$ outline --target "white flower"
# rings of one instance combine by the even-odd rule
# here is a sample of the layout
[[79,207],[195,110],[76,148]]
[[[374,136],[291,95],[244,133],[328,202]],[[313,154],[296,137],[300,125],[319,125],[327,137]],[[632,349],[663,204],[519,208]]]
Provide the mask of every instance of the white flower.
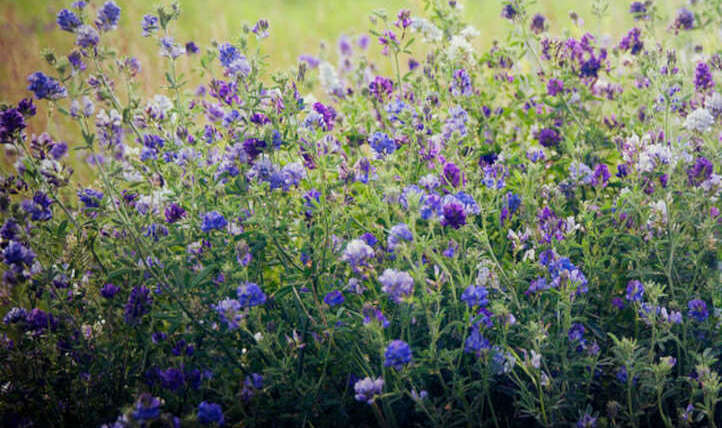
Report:
[[422,18],[418,18],[414,17],[416,18],[412,18],[411,29],[422,34],[424,41],[428,43],[435,42],[439,42],[442,40],[443,34],[441,30],[433,24],[427,20]]
[[716,118],[722,115],[722,94],[718,93],[714,93],[713,95],[705,100],[705,106],[712,115]]
[[322,86],[330,93],[337,92],[343,89],[341,82],[335,69],[329,62],[325,61],[319,65],[319,79]]
[[709,131],[714,123],[714,118],[707,109],[703,108],[698,108],[687,116],[684,125],[689,131],[694,131],[702,133]]
[[456,35],[458,36],[453,36],[447,49],[447,54],[450,60],[453,61],[461,59],[467,59],[473,54],[473,50],[471,45],[464,37]]
[[480,33],[475,27],[471,26],[466,26],[465,28],[460,31],[459,35],[463,37],[467,40],[470,41],[480,35]]

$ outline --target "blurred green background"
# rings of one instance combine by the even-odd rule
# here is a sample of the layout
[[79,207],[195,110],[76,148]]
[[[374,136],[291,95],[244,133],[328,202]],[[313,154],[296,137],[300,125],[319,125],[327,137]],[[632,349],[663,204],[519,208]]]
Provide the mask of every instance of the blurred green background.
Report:
[[[263,41],[262,48],[268,59],[271,70],[284,70],[295,65],[299,55],[305,53],[318,54],[321,43],[325,45],[330,58],[335,58],[337,38],[342,34],[355,35],[367,32],[371,26],[368,15],[375,9],[384,9],[392,16],[401,8],[411,9],[413,15],[421,15],[424,2],[419,0],[180,0],[182,15],[173,32],[179,42],[195,41],[202,49],[208,48],[212,40],[223,41],[235,39],[245,23],[251,25],[261,17],[270,21],[270,37]],[[0,0],[0,102],[14,103],[28,95],[26,77],[36,70],[49,72],[50,68],[41,57],[42,50],[49,47],[59,56],[66,56],[73,49],[74,35],[59,30],[55,22],[58,10],[70,6],[73,0]],[[164,92],[158,87],[165,83],[161,70],[165,70],[165,59],[159,56],[156,41],[141,37],[140,22],[143,15],[156,10],[158,2],[141,0],[115,0],[122,10],[119,30],[102,35],[104,39],[118,49],[120,55],[133,55],[141,61],[143,69],[139,77],[142,91],[149,95]],[[609,7],[606,15],[600,21],[591,13],[597,0],[538,0],[530,12],[539,12],[547,16],[553,33],[573,27],[568,14],[574,9],[585,22],[582,29],[574,28],[577,37],[584,30],[611,35],[613,44],[635,23],[628,11],[631,0],[608,0]],[[463,14],[467,21],[481,32],[475,43],[480,52],[489,48],[494,40],[505,36],[511,24],[500,17],[501,0],[462,0]],[[77,130],[67,128],[68,123],[56,115],[48,129],[44,102],[39,104],[39,116],[30,121],[30,133],[49,129],[54,136],[71,144],[78,135]],[[664,21],[671,22],[676,9],[685,4],[686,0],[655,0]],[[377,55],[380,49],[373,39],[370,55],[376,58],[381,70],[390,70],[388,61]],[[105,0],[92,0],[88,16],[95,17],[97,9]],[[196,62],[181,58],[180,66],[188,74]],[[5,154],[2,164],[7,165],[12,157]]]

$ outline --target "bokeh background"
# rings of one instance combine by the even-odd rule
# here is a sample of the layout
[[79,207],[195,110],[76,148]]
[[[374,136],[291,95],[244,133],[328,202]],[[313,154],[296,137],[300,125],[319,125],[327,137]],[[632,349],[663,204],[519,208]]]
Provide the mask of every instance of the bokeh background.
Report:
[[[245,24],[251,25],[261,17],[270,21],[270,35],[261,45],[271,70],[285,70],[295,66],[299,55],[306,53],[317,55],[323,45],[331,58],[335,58],[337,40],[341,34],[352,36],[367,32],[372,26],[368,18],[373,10],[383,9],[393,16],[399,9],[408,8],[415,15],[423,14],[424,0],[180,0],[182,15],[173,32],[178,42],[194,41],[202,49],[210,48],[212,41],[233,41]],[[56,23],[57,10],[70,6],[73,0],[0,0],[0,102],[13,103],[28,95],[26,77],[38,69],[49,73],[52,68],[42,59],[41,51],[49,48],[59,56],[65,56],[73,49],[74,35],[58,30]],[[158,2],[145,0],[115,0],[122,9],[119,30],[103,34],[104,42],[117,48],[119,55],[135,56],[140,60],[143,68],[139,77],[141,91],[148,95],[164,92],[159,88],[164,82],[165,59],[159,56],[156,41],[142,37],[140,26],[142,15],[156,11]],[[552,33],[573,31],[575,36],[584,31],[610,35],[615,43],[634,23],[629,8],[630,0],[608,0],[607,14],[600,20],[592,12],[599,0],[539,0],[532,8],[532,12],[539,12],[548,17]],[[495,40],[504,37],[511,24],[500,17],[501,0],[461,0],[466,21],[477,28],[482,35],[474,41],[479,52],[487,50]],[[72,125],[56,114],[51,124],[47,124],[45,103],[39,103],[39,115],[29,123],[30,133],[49,129],[56,138],[67,141],[71,145],[79,135]],[[655,0],[662,20],[671,22],[677,9],[685,4],[687,0]],[[380,57],[378,43],[372,43],[370,55],[375,57],[381,70],[390,72],[389,61]],[[194,61],[181,58],[180,65],[188,76],[193,76]],[[572,25],[569,15],[573,10],[585,21],[581,28]],[[95,16],[97,8],[105,0],[91,0],[89,16]],[[76,171],[84,176],[84,162],[77,162]],[[6,153],[0,165],[7,165],[12,157]]]

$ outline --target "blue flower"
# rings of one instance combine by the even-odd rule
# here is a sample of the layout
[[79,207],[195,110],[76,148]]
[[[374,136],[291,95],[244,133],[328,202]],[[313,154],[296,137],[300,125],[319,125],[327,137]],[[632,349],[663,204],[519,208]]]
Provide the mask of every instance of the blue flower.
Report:
[[700,299],[693,299],[688,302],[688,308],[689,310],[688,315],[694,319],[699,322],[704,322],[708,318],[709,314],[706,303]]
[[139,397],[135,405],[135,407],[131,415],[134,420],[143,422],[154,419],[160,416],[160,409],[163,403],[159,398],[155,397],[148,393],[142,393]]
[[86,188],[78,192],[78,196],[80,201],[84,204],[86,209],[91,208],[99,208],[104,195],[103,193],[90,188]]
[[640,281],[636,280],[632,280],[628,282],[626,290],[626,299],[630,301],[637,302],[641,302],[644,295],[644,286]]
[[376,131],[369,139],[369,144],[374,150],[380,158],[381,158],[392,153],[396,150],[396,143],[384,133]]
[[479,306],[486,306],[488,303],[487,295],[488,297],[488,292],[486,288],[480,285],[469,285],[462,294],[461,299],[464,302],[470,307]]
[[95,23],[99,30],[105,32],[112,30],[116,28],[119,20],[121,9],[112,1],[107,1],[100,9],[98,12],[97,18]]
[[28,89],[34,93],[37,99],[47,99],[54,100],[66,97],[67,95],[67,90],[57,81],[41,72],[35,72],[28,77],[29,84]]
[[204,401],[199,404],[197,415],[197,419],[199,423],[206,425],[210,424],[215,423],[219,425],[223,425],[224,421],[223,411],[220,405],[215,403],[211,403]]
[[220,230],[224,228],[227,224],[227,222],[223,215],[216,211],[212,211],[205,214],[202,219],[201,230],[206,233],[210,232],[210,231],[215,229]]
[[491,348],[489,341],[485,338],[483,336],[480,331],[478,326],[474,325],[471,330],[471,332],[467,338],[465,344],[464,353],[473,353],[479,355],[481,351],[486,350]]
[[99,34],[92,26],[88,25],[82,25],[77,29],[76,34],[77,34],[76,45],[77,45],[83,48],[87,48],[96,46],[99,42]]
[[384,355],[385,357],[384,367],[392,367],[398,370],[402,370],[403,366],[411,362],[412,358],[411,350],[408,344],[401,340],[393,340],[387,347]]
[[323,301],[330,306],[334,306],[342,304],[345,300],[345,299],[341,291],[335,290],[326,294]]
[[413,240],[413,235],[407,224],[401,223],[392,227],[388,239],[388,244],[389,248],[393,250],[403,242],[401,241],[409,241],[409,242]]
[[58,12],[57,19],[57,23],[60,28],[64,31],[72,32],[83,23],[81,21],[75,13],[67,9],[63,9]]
[[21,205],[23,209],[31,215],[31,219],[35,221],[46,221],[52,219],[52,211],[49,206],[54,202],[46,194],[40,191],[36,191],[32,200],[24,200]]
[[441,223],[444,227],[449,226],[453,227],[454,229],[458,229],[462,226],[466,224],[466,214],[463,207],[460,203],[454,202],[450,202],[443,206],[442,210],[442,214]]
[[237,292],[238,300],[243,307],[251,307],[264,304],[266,300],[266,295],[258,285],[251,282],[247,282],[238,287]]

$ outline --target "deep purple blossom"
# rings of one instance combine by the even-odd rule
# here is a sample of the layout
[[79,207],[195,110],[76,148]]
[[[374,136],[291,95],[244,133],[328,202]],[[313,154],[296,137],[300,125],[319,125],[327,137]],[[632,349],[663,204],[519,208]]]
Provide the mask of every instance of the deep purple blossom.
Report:
[[447,226],[457,229],[466,224],[466,214],[463,206],[459,203],[455,202],[451,202],[444,205],[442,211],[441,224],[446,227]]
[[413,235],[407,224],[401,223],[392,227],[389,234],[387,241],[389,249],[393,250],[394,249],[405,241],[409,242],[413,241]]
[[164,213],[167,223],[174,223],[185,217],[186,211],[180,206],[174,202],[165,208]]
[[681,29],[686,30],[690,30],[694,28],[695,22],[695,18],[694,13],[689,10],[685,8],[682,8],[677,11],[677,15],[673,24],[673,27],[678,30]]
[[562,140],[561,136],[557,130],[553,128],[543,128],[537,135],[537,139],[542,146],[547,147],[557,146]]
[[243,318],[241,303],[235,299],[226,298],[211,306],[220,317],[222,322],[225,323],[229,330],[233,330],[239,327],[239,324]]
[[134,406],[131,416],[135,421],[144,422],[158,418],[160,415],[160,409],[163,403],[159,398],[155,397],[148,393],[142,393],[139,397]]
[[389,138],[387,134],[377,131],[369,138],[369,144],[374,150],[378,156],[382,158],[392,153],[397,149],[396,144],[393,139]]
[[107,299],[111,299],[120,291],[119,287],[111,283],[106,283],[100,291],[101,296]]
[[144,286],[137,286],[132,289],[127,302],[124,308],[124,318],[126,322],[131,325],[139,323],[142,317],[150,311],[150,307],[153,303],[153,299],[148,288]]
[[704,182],[711,177],[714,169],[714,164],[706,158],[701,156],[696,159],[694,164],[692,166],[688,167],[686,171],[690,185],[696,186],[700,186]]
[[392,93],[393,89],[393,85],[392,81],[382,76],[376,76],[373,81],[369,85],[369,92],[379,101],[383,101],[383,99]]
[[76,31],[76,45],[82,48],[86,49],[91,47],[95,47],[99,43],[100,37],[99,33],[92,26],[88,25],[81,25]]
[[554,78],[550,78],[552,79],[549,79],[546,86],[548,95],[552,96],[556,96],[558,94],[563,91],[564,86],[564,82],[562,80]]
[[40,191],[36,191],[31,200],[26,200],[21,203],[23,210],[30,214],[33,221],[49,221],[52,217],[52,211],[49,207],[53,204],[53,200],[46,194]]
[[704,92],[709,89],[714,88],[715,84],[710,67],[706,62],[699,62],[696,67],[695,72],[695,87],[698,92]]
[[640,38],[641,34],[641,30],[635,27],[630,30],[628,34],[623,37],[619,44],[619,48],[623,51],[629,51],[633,55],[637,55],[643,49],[644,45]]

